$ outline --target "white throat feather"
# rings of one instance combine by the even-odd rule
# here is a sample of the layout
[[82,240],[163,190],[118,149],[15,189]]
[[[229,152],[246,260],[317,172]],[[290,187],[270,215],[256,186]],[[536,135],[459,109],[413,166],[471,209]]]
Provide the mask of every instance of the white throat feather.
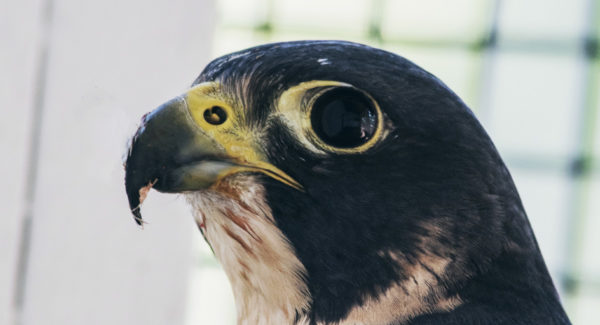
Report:
[[254,177],[241,175],[234,177],[229,177],[209,189],[199,192],[187,194],[187,199],[191,203],[196,221],[201,228],[206,239],[212,247],[215,255],[222,265],[232,286],[238,315],[238,324],[293,324],[309,309],[311,299],[305,280],[306,270],[296,255],[290,243],[275,224],[271,211],[266,202],[264,187],[258,183]]

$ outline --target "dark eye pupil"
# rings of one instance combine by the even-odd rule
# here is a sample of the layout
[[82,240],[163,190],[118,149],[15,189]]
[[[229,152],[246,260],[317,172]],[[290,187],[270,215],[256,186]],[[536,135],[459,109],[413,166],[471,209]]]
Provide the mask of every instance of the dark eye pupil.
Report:
[[343,148],[350,148],[358,146],[365,143],[373,136],[376,131],[377,125],[377,116],[376,111],[370,99],[360,92],[356,90],[348,88],[339,88],[329,91],[322,95],[315,102],[311,114],[311,120],[312,126],[316,134],[326,143],[332,146]]

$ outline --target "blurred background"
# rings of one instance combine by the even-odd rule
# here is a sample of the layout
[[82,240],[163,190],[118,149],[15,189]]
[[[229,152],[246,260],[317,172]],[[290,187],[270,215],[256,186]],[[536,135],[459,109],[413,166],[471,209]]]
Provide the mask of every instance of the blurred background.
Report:
[[544,255],[573,324],[600,324],[600,127],[599,0],[300,0],[116,0],[94,1],[68,0],[1,0],[0,5],[0,161],[0,325],[88,324],[235,324],[233,298],[224,273],[201,238],[182,197],[152,193],[143,207],[148,224],[140,230],[130,217],[124,191],[122,160],[128,142],[142,114],[185,90],[211,58],[265,42],[305,39],[346,39],[375,46],[403,55],[443,80],[471,107],[491,136],[512,173]]

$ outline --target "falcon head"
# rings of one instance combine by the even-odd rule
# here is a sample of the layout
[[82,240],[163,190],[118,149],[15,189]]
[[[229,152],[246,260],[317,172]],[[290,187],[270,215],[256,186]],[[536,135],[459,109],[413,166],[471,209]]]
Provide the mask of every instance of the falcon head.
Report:
[[125,183],[130,206],[138,224],[141,220],[140,205],[150,187],[162,192],[185,194],[198,225],[225,270],[233,288],[240,324],[336,324],[523,323],[568,323],[552,283],[511,177],[488,135],[465,104],[437,78],[398,55],[359,44],[336,41],[301,41],[269,44],[220,57],[209,64],[186,92],[145,115],[132,141],[126,163]]

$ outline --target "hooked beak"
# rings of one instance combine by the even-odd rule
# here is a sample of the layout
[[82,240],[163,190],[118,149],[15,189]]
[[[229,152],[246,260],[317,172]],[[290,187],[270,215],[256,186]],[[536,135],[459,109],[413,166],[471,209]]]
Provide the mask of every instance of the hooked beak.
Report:
[[[235,143],[235,148],[245,147],[243,151],[233,151],[228,148],[232,144],[215,135],[219,129],[204,130],[208,126],[198,122],[198,116],[208,116],[201,113],[212,106],[203,107],[202,101],[197,100],[202,96],[202,86],[197,86],[184,95],[174,98],[143,117],[140,126],[132,139],[125,165],[125,185],[131,211],[140,226],[142,222],[140,207],[150,189],[153,188],[161,192],[174,193],[206,189],[228,175],[241,172],[260,172],[297,189],[301,188],[300,184],[285,173],[262,158],[264,156],[255,150],[253,144]],[[200,114],[194,112],[200,110]]]

